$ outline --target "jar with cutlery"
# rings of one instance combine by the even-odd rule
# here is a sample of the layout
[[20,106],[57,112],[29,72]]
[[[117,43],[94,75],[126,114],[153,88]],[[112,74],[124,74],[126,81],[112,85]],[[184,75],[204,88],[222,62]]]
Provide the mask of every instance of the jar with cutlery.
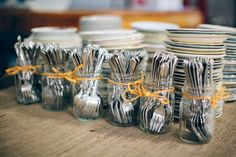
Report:
[[212,59],[202,58],[193,58],[195,59],[185,60],[184,63],[184,70],[186,77],[185,85],[183,89],[183,96],[180,105],[179,135],[181,140],[188,143],[194,143],[198,144],[207,143],[212,139],[214,132],[215,126],[215,108],[217,105],[217,101],[214,101],[214,96],[216,92],[212,77],[213,63]]
[[[35,78],[37,70],[40,66],[36,64],[35,60],[39,49],[39,45],[33,42],[22,42],[20,36],[18,38],[18,42],[16,42],[14,46],[16,51],[17,57],[15,70],[19,70],[20,71],[15,74],[15,78],[16,96],[17,102],[24,104],[29,104],[36,103],[40,101],[41,101],[40,90],[41,89],[37,86],[37,82]],[[14,67],[9,69],[8,68],[7,72],[11,72],[9,74],[14,71]]]
[[173,106],[175,102],[174,89],[172,86],[173,75],[175,67],[177,63],[177,57],[171,53],[168,53],[164,51],[156,52],[156,53],[153,59],[152,67],[150,75],[146,75],[142,86],[143,97],[141,99],[141,104],[139,112],[139,125],[141,129],[145,132],[154,133],[156,134],[170,132],[173,120]]
[[140,66],[143,59],[142,52],[138,51],[132,53],[126,50],[121,51],[117,51],[112,54],[109,59],[109,64],[111,68],[112,72],[111,71],[110,77],[108,81],[108,113],[107,118],[110,123],[119,126],[129,126],[137,124],[137,119],[138,111],[140,100],[137,96],[130,93],[130,90],[132,90],[141,84],[141,76],[139,72]]
[[141,98],[141,104],[139,114],[139,126],[144,132],[155,133],[153,134],[170,132],[173,120],[173,106],[175,102],[174,91],[172,85],[172,79],[162,80],[164,79],[157,81],[159,82],[153,82],[152,78],[148,76],[147,76],[142,86],[143,87],[144,97]]
[[72,98],[71,83],[66,79],[67,73],[69,70],[66,65],[67,62],[69,57],[69,53],[65,50],[60,49],[58,46],[52,43],[49,43],[43,47],[41,50],[41,54],[43,57],[44,64],[43,68],[41,88],[42,88],[42,105],[45,109],[53,111],[60,111],[67,110],[69,106],[72,106]]
[[82,68],[78,70],[78,72],[76,78],[78,81],[74,84],[73,93],[73,113],[75,117],[81,120],[92,120],[101,117],[101,109],[103,102],[103,97],[100,93],[100,89],[103,87],[101,72],[102,65],[106,58],[108,54],[107,50],[104,49],[97,45],[87,45],[83,50],[83,52],[76,51],[72,51],[71,56],[72,54],[72,60],[74,64],[75,67],[82,65]]
[[107,118],[110,123],[114,125],[121,126],[129,126],[137,124],[137,117],[140,101],[140,100],[136,95],[132,95],[129,91],[128,88],[137,88],[135,87],[140,80],[142,75],[138,74],[137,73],[134,77],[132,74],[132,76],[128,74],[124,76],[119,76],[122,74],[115,73],[111,73],[108,82],[108,113]]
[[84,74],[80,74],[79,77],[81,81],[73,85],[73,111],[74,117],[79,119],[82,120],[90,120],[97,119],[101,117],[102,111],[103,98],[101,94],[100,95],[100,90],[103,86],[101,74],[99,73],[88,73]]
[[[72,97],[71,86],[70,82],[63,78],[55,76],[51,76],[49,75],[47,76],[42,76],[42,105],[46,110],[55,111],[62,111],[67,110],[71,105],[72,107]],[[54,71],[51,72],[54,73]]]

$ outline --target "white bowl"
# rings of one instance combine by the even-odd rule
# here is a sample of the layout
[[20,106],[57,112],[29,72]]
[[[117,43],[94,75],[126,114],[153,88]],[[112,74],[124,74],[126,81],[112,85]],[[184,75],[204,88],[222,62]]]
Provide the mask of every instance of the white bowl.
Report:
[[59,0],[61,1],[55,0],[30,0],[26,1],[27,4],[31,10],[36,11],[63,11],[68,9],[72,1],[73,0]]
[[180,27],[176,24],[163,22],[145,21],[141,21],[139,22],[135,22],[131,24],[131,27],[138,30],[142,31],[153,32],[163,32],[167,29],[176,29]]
[[77,28],[73,27],[64,27],[66,28],[60,27],[39,27],[35,28],[32,28],[31,31],[32,32],[31,37],[35,39],[44,40],[48,40],[53,39],[60,40],[69,38],[74,37],[77,35]]

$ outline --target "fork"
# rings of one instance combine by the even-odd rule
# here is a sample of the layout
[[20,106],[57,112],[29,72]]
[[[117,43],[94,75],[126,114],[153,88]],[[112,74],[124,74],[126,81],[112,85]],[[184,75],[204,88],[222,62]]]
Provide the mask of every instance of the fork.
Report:
[[161,104],[159,104],[155,109],[153,113],[152,118],[150,122],[150,130],[155,132],[158,133],[159,133],[163,126],[164,126],[165,122],[165,110]]

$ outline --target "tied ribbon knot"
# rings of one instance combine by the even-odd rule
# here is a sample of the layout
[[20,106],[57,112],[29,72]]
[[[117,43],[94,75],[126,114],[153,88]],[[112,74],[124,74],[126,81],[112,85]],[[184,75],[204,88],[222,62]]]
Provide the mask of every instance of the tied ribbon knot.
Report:
[[[143,73],[141,79],[137,80],[133,82],[125,83],[120,82],[116,82],[110,79],[109,78],[108,83],[120,86],[127,87],[127,89],[123,91],[122,95],[121,95],[124,100],[128,102],[131,102],[137,100],[140,96],[139,97],[140,93],[139,95],[140,92],[141,94],[140,87],[144,79],[144,76]],[[133,95],[135,95],[137,96],[130,99],[127,99],[126,96],[127,93],[129,93]]]
[[170,104],[170,102],[168,98],[166,96],[162,95],[162,93],[166,93],[175,91],[174,90],[174,87],[171,87],[167,89],[159,90],[152,92],[149,91],[143,87],[142,88],[143,93],[142,93],[144,97],[150,97],[155,99],[159,101],[161,104],[166,105]]
[[69,82],[76,83],[81,82],[79,81],[94,80],[101,80],[102,78],[103,77],[98,77],[90,78],[80,77],[80,76],[75,74],[77,71],[83,67],[83,64],[80,65],[76,67],[75,68],[73,71],[65,72],[66,73],[61,72],[57,69],[53,67],[52,66],[52,71],[55,73],[45,73],[41,74],[44,76],[48,76],[50,78],[63,78],[69,81]]
[[212,108],[216,108],[217,104],[218,104],[219,100],[224,100],[228,98],[229,98],[230,95],[226,92],[225,91],[225,87],[221,87],[214,96],[210,97],[211,96],[193,96],[186,92],[183,92],[183,97],[190,99],[199,100],[206,99],[210,99],[210,103]]
[[[124,83],[116,82],[112,80],[108,80],[108,84],[109,83],[120,86],[127,86],[127,89],[123,91],[122,95],[121,95],[124,100],[128,102],[131,102],[136,100],[141,97],[150,97],[155,99],[159,101],[161,104],[166,105],[170,103],[167,97],[160,94],[164,92],[173,92],[174,90],[174,88],[172,87],[168,89],[163,90],[159,90],[152,92],[149,91],[142,86],[143,80],[144,82],[144,76],[142,72],[141,74],[141,79],[138,80],[133,82],[128,83]],[[130,99],[127,99],[126,95],[128,94],[128,93],[136,96]]]
[[16,66],[9,68],[5,70],[6,74],[6,76],[10,76],[15,75],[20,72],[25,71],[31,71],[32,73],[36,73],[36,69],[42,67],[39,65],[34,66],[32,65],[28,65],[24,66]]
[[211,106],[214,108],[216,108],[218,101],[222,99],[223,100],[228,99],[230,95],[228,94],[230,93],[225,92],[225,87],[221,87],[216,94],[216,95],[211,98]]

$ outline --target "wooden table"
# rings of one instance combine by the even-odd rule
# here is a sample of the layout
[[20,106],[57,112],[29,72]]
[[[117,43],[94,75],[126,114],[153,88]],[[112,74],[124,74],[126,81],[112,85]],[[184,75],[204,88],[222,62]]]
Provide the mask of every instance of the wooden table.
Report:
[[74,119],[70,111],[66,112],[50,112],[43,109],[40,105],[36,104],[28,106],[20,105],[15,102],[14,88],[10,88],[0,91],[0,157],[12,157],[16,156],[27,157],[47,156],[52,157],[66,156],[71,157],[85,156],[102,157],[106,156],[133,157],[153,157],[171,157],[185,157],[189,156],[194,157],[236,157],[236,138],[235,134],[236,128],[236,103],[226,104],[224,107],[224,115],[217,119],[216,130],[215,136],[209,144],[199,145],[192,145],[181,142],[178,138],[178,124],[174,124],[173,131],[167,134],[158,135],[146,134],[137,127],[118,127],[110,125],[105,119],[101,119],[93,121],[84,122]]

